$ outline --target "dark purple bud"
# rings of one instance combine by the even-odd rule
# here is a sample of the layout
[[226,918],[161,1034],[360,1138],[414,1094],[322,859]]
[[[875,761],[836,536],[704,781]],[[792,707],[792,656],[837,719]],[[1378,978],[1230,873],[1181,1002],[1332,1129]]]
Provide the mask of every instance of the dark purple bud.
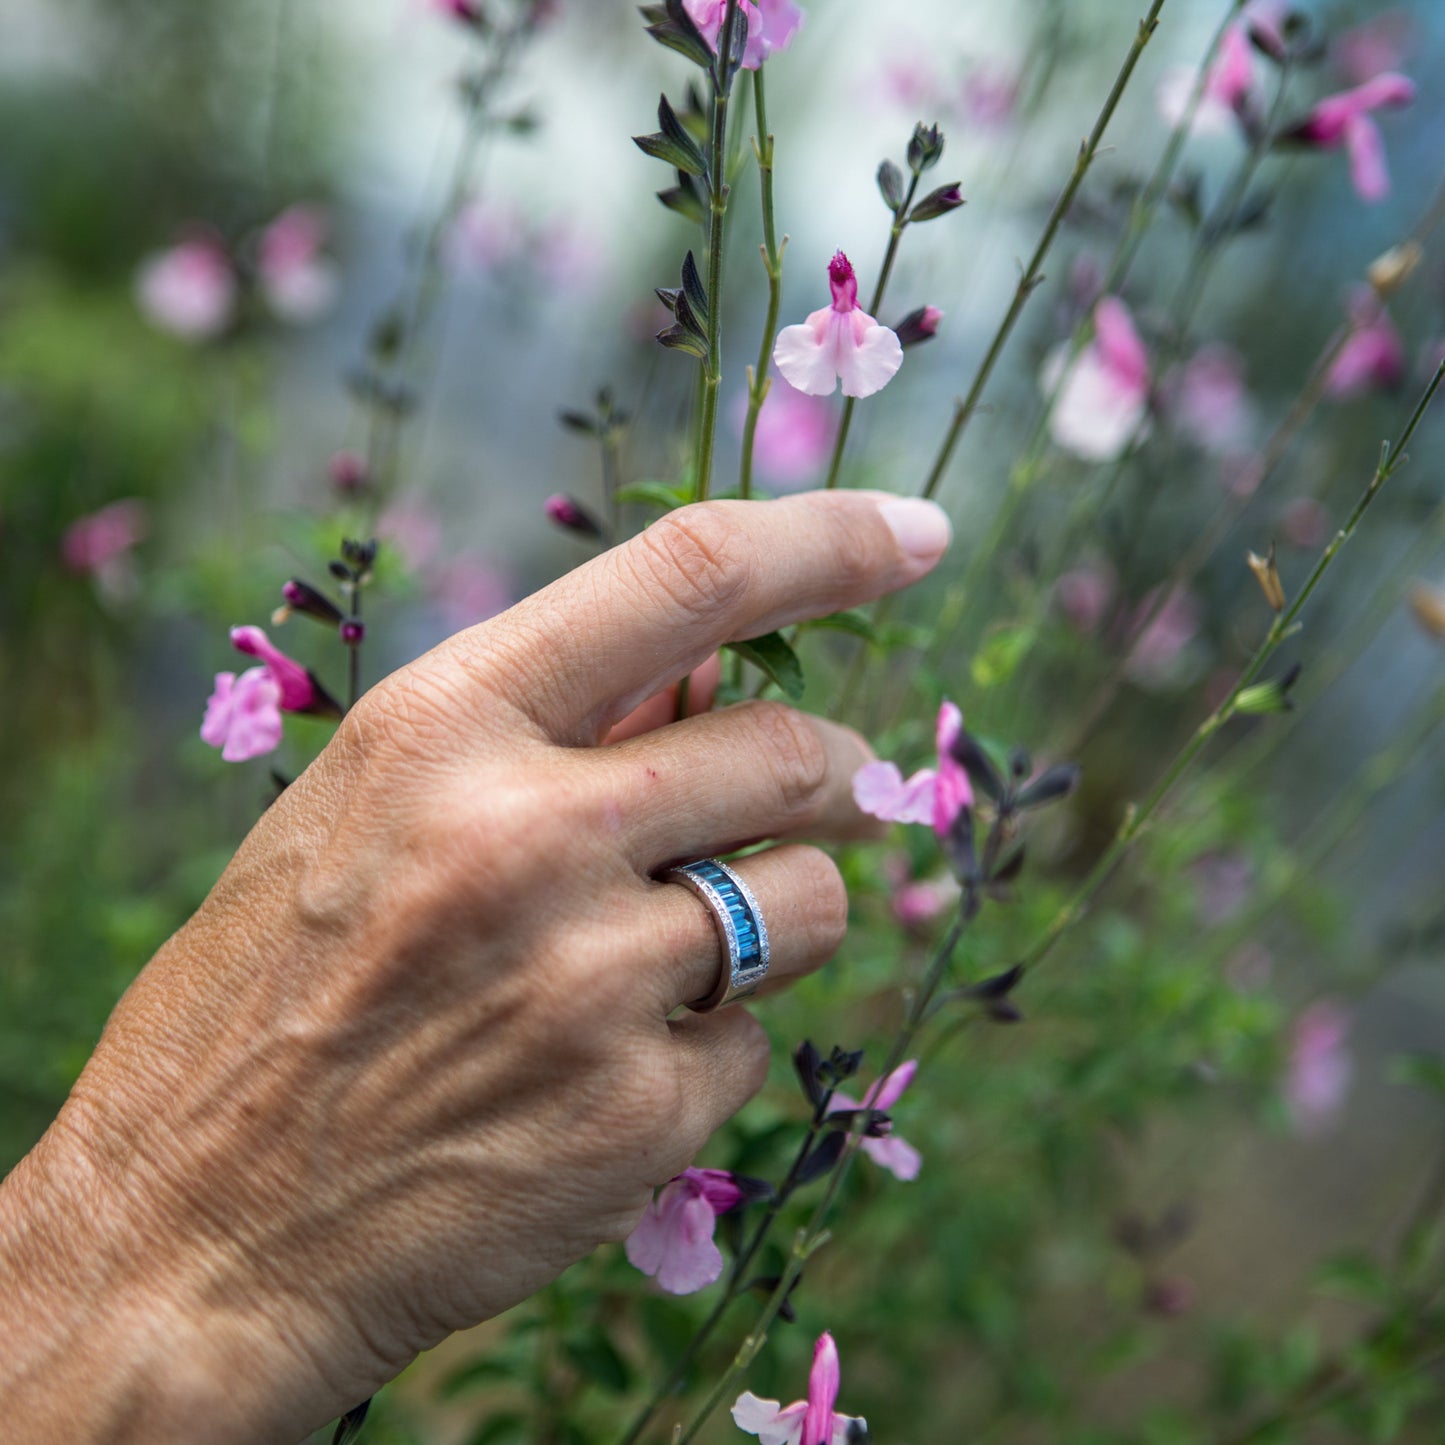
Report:
[[798,1184],[806,1184],[830,1172],[842,1154],[847,1138],[846,1132],[834,1131],[827,1134],[809,1154],[797,1171]]
[[1018,964],[1006,971],[982,980],[962,990],[962,996],[985,1001],[996,1001],[1007,997],[1022,979],[1024,975],[1023,965]]
[[936,164],[941,157],[944,146],[944,136],[937,125],[925,126],[920,122],[916,126],[907,148],[907,161],[912,172],[916,175]]
[[363,457],[355,452],[342,450],[333,454],[328,463],[328,475],[333,488],[344,494],[353,494],[365,488],[369,480],[367,463]]
[[555,494],[545,499],[544,510],[550,521],[564,529],[576,532],[594,539],[603,539],[606,535],[606,529],[597,517],[573,498],[562,494]]
[[931,339],[936,335],[943,313],[939,308],[927,305],[911,312],[893,328],[903,348],[907,349]]
[[1081,778],[1081,770],[1076,764],[1060,764],[1047,769],[1036,779],[1021,790],[1017,800],[1018,807],[1025,809],[1039,807],[1068,796],[1076,789]]
[[353,539],[344,539],[341,548],[342,558],[354,568],[364,572],[374,564],[379,544],[374,539],[364,542]]
[[795,1069],[806,1096],[815,1109],[821,1104],[825,1092],[820,1079],[821,1065],[821,1057],[816,1047],[808,1040],[804,1040],[793,1053],[793,1061]]
[[283,584],[282,594],[289,609],[317,619],[329,625],[334,625],[341,621],[343,615],[340,609],[318,590],[300,579],[292,579]]
[[360,619],[348,618],[341,622],[339,629],[339,634],[343,643],[351,648],[361,645],[365,637],[365,625]]
[[908,221],[913,222],[924,222],[940,217],[966,204],[958,182],[935,189],[915,204],[909,214]]
[[974,788],[996,803],[1003,795],[1004,783],[996,768],[979,743],[965,729],[961,729],[950,750],[952,756],[965,770]]

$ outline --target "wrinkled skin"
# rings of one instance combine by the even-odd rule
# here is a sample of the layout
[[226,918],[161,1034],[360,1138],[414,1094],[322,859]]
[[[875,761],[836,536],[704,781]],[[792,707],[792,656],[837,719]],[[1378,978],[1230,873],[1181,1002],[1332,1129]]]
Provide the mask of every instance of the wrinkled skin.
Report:
[[764,1081],[766,1036],[747,1011],[676,1012],[712,986],[720,951],[710,915],[687,890],[653,880],[660,867],[761,837],[786,841],[741,863],[774,935],[773,987],[823,964],[843,936],[847,899],[830,858],[788,839],[856,837],[870,826],[850,804],[849,778],[871,754],[852,732],[770,702],[670,722],[669,685],[699,667],[694,697],[709,692],[719,643],[864,602],[922,576],[947,544],[941,516],[857,492],[685,508],[490,623],[460,634],[370,690],[317,761],[261,818],[198,913],[167,943],[123,997],[61,1116],[0,1189],[0,1404],[10,1437],[27,1441],[294,1441],[375,1391],[425,1348],[522,1300],[602,1242],[625,1238],[651,1196]]

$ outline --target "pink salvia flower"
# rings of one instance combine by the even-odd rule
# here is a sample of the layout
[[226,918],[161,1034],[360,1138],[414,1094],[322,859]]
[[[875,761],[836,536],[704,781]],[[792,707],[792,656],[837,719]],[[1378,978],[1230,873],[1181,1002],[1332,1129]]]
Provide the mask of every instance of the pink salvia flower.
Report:
[[200,732],[203,741],[222,750],[222,758],[228,762],[241,762],[274,750],[282,738],[281,687],[266,667],[255,667],[237,676],[230,672],[217,674]]
[[1352,1062],[1346,1043],[1351,1021],[1348,1013],[1331,1001],[1321,1001],[1307,1008],[1296,1020],[1292,1031],[1285,1094],[1297,1129],[1304,1134],[1318,1132],[1330,1123],[1338,1113],[1347,1094],[1353,1070]]
[[1326,394],[1337,400],[1350,399],[1372,391],[1392,389],[1402,381],[1407,369],[1407,359],[1403,342],[1388,313],[1370,288],[1361,286],[1351,293],[1347,306],[1351,331],[1332,361],[1325,384]]
[[325,213],[315,206],[297,205],[283,212],[262,233],[259,244],[258,279],[263,297],[274,314],[283,321],[298,324],[314,321],[332,307],[340,283],[336,268],[322,253],[329,227]]
[[722,1272],[723,1258],[713,1239],[717,1217],[737,1206],[743,1194],[728,1171],[690,1168],[664,1186],[625,1243],[626,1257],[637,1269],[654,1278],[664,1291],[679,1295],[693,1293],[714,1282]]
[[[1255,61],[1246,26],[1236,22],[1227,29],[1215,59],[1208,71],[1190,129],[1199,134],[1221,133],[1234,129],[1249,107],[1255,84]],[[1156,97],[1162,117],[1172,126],[1182,121],[1197,82],[1198,70],[1176,68],[1168,73],[1160,84]]]
[[1406,106],[1415,98],[1415,87],[1407,77],[1395,72],[1384,72],[1351,89],[1325,98],[1316,104],[1303,121],[1288,133],[1287,138],[1320,150],[1345,149],[1349,157],[1352,181],[1358,195],[1367,202],[1378,202],[1389,194],[1390,184],[1382,136],[1371,115],[1376,110]]
[[[822,398],[805,394],[780,377],[775,377],[759,414],[754,437],[754,461],[759,474],[777,490],[793,490],[805,484],[816,475],[829,456],[833,435],[833,415],[831,406]],[[741,429],[747,409],[746,397],[740,397],[737,419]]]
[[74,572],[97,575],[124,557],[148,533],[147,515],[144,503],[135,499],[124,499],[110,504],[71,523],[62,537],[62,555],[67,567]]
[[232,263],[219,240],[202,233],[143,260],[135,280],[135,300],[144,317],[156,328],[189,341],[203,341],[218,335],[230,324],[235,308],[237,285]]
[[866,1420],[844,1415],[834,1409],[840,1385],[840,1368],[836,1346],[831,1334],[825,1332],[816,1342],[814,1360],[809,1379],[808,1397],[784,1407],[774,1400],[763,1399],[744,1391],[732,1408],[733,1419],[741,1430],[758,1437],[761,1445],[847,1445],[850,1430],[855,1424],[866,1431]]
[[809,315],[804,323],[783,328],[777,338],[772,359],[785,379],[801,392],[818,397],[832,394],[841,379],[843,395],[862,399],[877,392],[896,374],[903,361],[903,350],[897,335],[858,308],[856,275],[847,257],[839,250],[828,265],[832,304]]
[[253,625],[232,628],[230,636],[232,645],[244,654],[258,658],[277,685],[279,706],[285,711],[304,712],[313,709],[320,700],[317,688],[308,671],[303,665],[288,657],[271,643],[262,629]]
[[1247,440],[1251,424],[1249,399],[1244,377],[1244,359],[1232,347],[1216,344],[1203,346],[1167,381],[1168,407],[1176,427],[1205,452],[1217,454],[1239,449]]
[[[864,1095],[861,1103],[836,1090],[829,1104],[829,1113],[865,1108],[886,1111],[893,1106],[911,1084],[917,1069],[917,1060],[910,1060],[902,1064],[885,1078],[872,1084]],[[890,1131],[885,1137],[862,1137],[860,1147],[877,1164],[905,1183],[916,1179],[921,1169],[921,1155],[914,1147]]]
[[965,769],[951,756],[962,727],[962,714],[954,703],[945,701],[939,709],[936,731],[938,766],[934,769],[921,769],[905,780],[896,764],[879,760],[865,765],[855,773],[852,784],[854,799],[860,810],[881,820],[931,825],[939,837],[947,836],[959,814],[973,803],[972,789]]
[[[805,12],[792,0],[738,0],[747,28],[747,40],[742,63],[744,68],[756,69],[772,54],[788,47],[805,20]],[[727,10],[726,0],[684,0],[684,8],[709,45],[715,50]]]
[[1149,357],[1126,306],[1118,297],[1105,295],[1094,309],[1094,336],[1069,368],[1067,344],[1057,347],[1045,363],[1040,379],[1046,391],[1058,390],[1050,421],[1052,433],[1059,446],[1090,461],[1106,461],[1118,457],[1130,444],[1144,435],[1150,398]]

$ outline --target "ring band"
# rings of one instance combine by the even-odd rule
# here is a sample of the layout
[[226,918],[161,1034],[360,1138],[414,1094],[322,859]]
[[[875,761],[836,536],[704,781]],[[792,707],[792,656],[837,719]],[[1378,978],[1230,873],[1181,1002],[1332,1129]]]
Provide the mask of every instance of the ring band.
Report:
[[709,994],[686,1005],[695,1012],[708,1012],[754,994],[767,974],[770,956],[768,933],[757,901],[747,884],[730,867],[716,859],[707,859],[667,870],[661,881],[679,883],[701,898],[715,919],[725,955],[716,983]]

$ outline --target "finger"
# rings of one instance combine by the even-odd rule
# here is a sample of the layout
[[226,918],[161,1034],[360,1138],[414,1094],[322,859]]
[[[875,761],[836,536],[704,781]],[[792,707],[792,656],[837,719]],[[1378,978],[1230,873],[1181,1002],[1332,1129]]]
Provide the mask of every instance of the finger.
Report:
[[610,749],[596,761],[605,771],[603,785],[625,824],[621,846],[636,868],[650,874],[664,863],[724,852],[767,838],[805,837],[841,841],[879,836],[879,824],[859,811],[851,793],[852,776],[874,757],[864,739],[850,729],[776,702],[751,702],[687,720]]
[[[834,955],[846,932],[848,911],[847,891],[834,861],[818,849],[787,844],[731,862],[729,866],[751,889],[770,941],[770,959],[766,987],[770,993],[818,969]],[[649,887],[646,907],[640,910],[635,940],[628,940],[635,956],[659,960],[649,977],[656,990],[657,1005],[664,1012],[710,995],[726,962],[726,951],[713,910],[686,886],[668,882]]]
[[949,543],[947,516],[932,503],[874,493],[834,491],[799,495],[766,502],[721,501],[685,507],[667,515],[638,536],[587,563],[485,626],[458,634],[447,649],[472,675],[488,678],[505,668],[508,696],[546,732],[563,743],[594,743],[646,698],[695,668],[724,642],[760,636],[791,622],[830,614],[904,587],[932,569]]
[[743,1008],[735,1007],[704,1015],[688,1013],[668,1023],[674,1046],[672,1053],[679,1076],[680,1118],[676,1119],[674,1143],[682,1163],[674,1174],[694,1158],[714,1132],[735,1114],[761,1089],[766,1080],[770,1048],[763,1026]]
[[[679,684],[674,684],[649,698],[614,727],[605,739],[609,745],[661,728],[677,719]],[[721,670],[721,659],[716,654],[691,673],[686,713],[690,716],[709,711],[715,698]]]

